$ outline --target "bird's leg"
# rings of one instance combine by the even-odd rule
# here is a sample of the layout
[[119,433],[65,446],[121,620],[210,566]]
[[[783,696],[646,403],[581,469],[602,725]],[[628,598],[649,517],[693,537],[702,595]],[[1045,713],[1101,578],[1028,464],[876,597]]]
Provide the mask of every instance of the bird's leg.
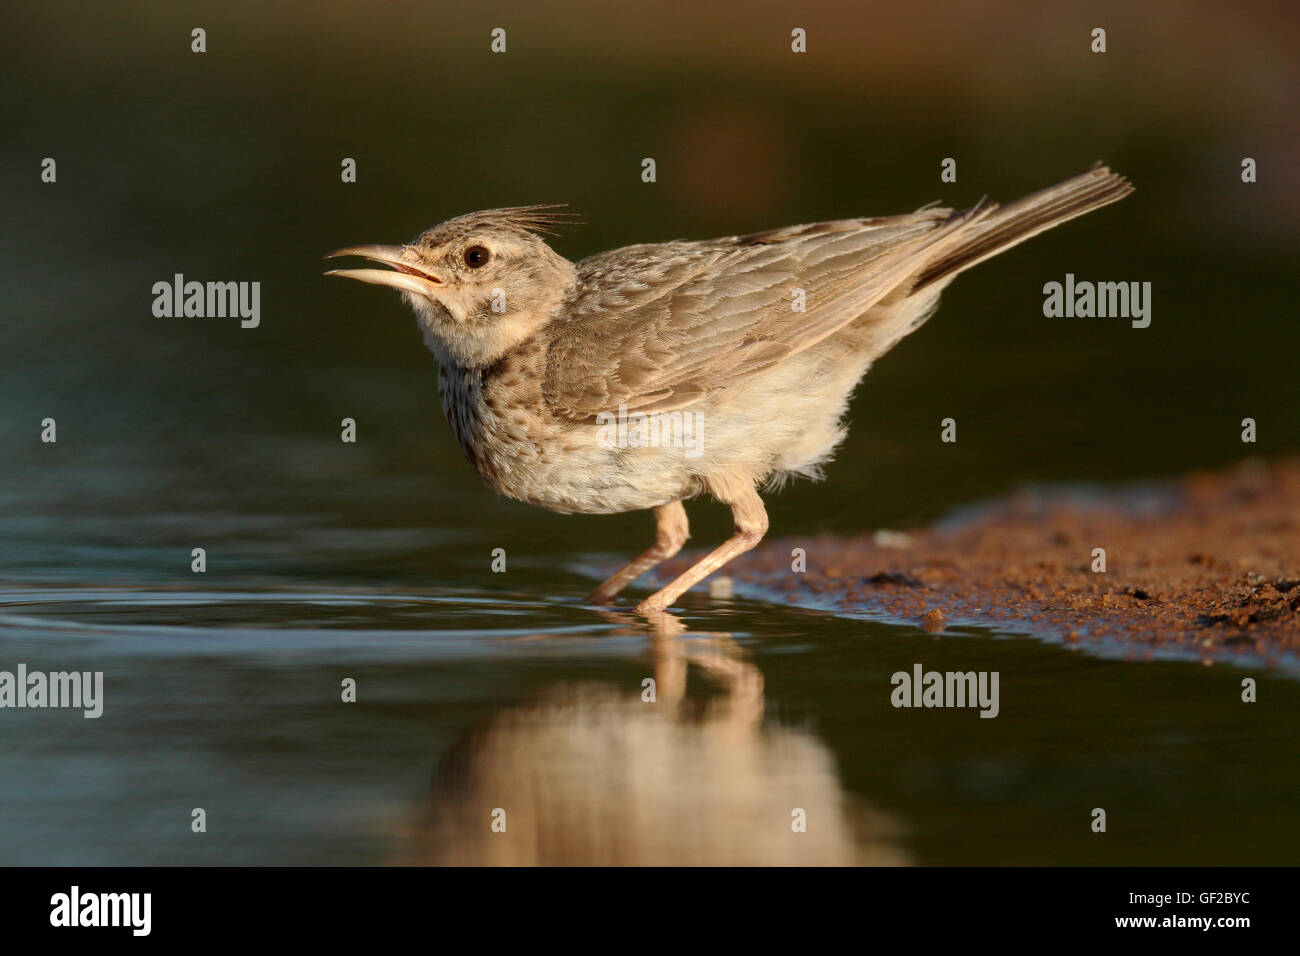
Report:
[[682,501],[675,501],[653,508],[656,520],[656,542],[601,585],[587,597],[586,603],[599,605],[611,603],[618,593],[644,573],[679,552],[688,537],[688,520]]
[[691,587],[736,557],[757,545],[768,529],[768,520],[763,503],[751,483],[743,480],[709,481],[709,488],[714,497],[730,506],[735,524],[735,534],[722,545],[696,563],[672,582],[637,605],[636,610],[641,613],[665,610]]

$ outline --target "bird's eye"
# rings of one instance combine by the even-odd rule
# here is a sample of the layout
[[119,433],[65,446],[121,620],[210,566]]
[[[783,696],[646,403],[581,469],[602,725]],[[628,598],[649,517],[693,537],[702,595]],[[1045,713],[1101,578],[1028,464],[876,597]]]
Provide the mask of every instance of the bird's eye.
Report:
[[463,255],[464,261],[467,266],[472,269],[477,269],[487,264],[490,258],[490,251],[481,245],[475,245],[467,248]]

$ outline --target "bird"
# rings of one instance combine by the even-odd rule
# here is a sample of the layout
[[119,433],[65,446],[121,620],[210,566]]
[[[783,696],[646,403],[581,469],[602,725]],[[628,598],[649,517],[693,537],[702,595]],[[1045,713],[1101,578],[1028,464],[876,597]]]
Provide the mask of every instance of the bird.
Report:
[[875,361],[935,314],[941,292],[958,274],[1052,227],[1126,197],[1134,187],[1098,163],[1086,172],[1003,206],[984,200],[963,211],[929,205],[909,214],[819,222],[703,241],[681,240],[625,246],[571,263],[546,242],[575,220],[562,204],[517,206],[468,213],[429,228],[405,245],[354,245],[330,251],[324,258],[359,257],[384,268],[332,269],[325,273],[397,289],[415,313],[424,341],[437,360],[439,400],[452,433],[486,485],[497,493],[559,513],[608,514],[649,509],[656,523],[653,543],[586,596],[590,605],[609,605],[630,584],[683,549],[690,530],[683,502],[706,494],[731,510],[734,534],[634,607],[642,616],[664,612],[695,584],[758,544],[770,527],[761,493],[799,477],[818,479],[846,433],[844,419],[853,390]]

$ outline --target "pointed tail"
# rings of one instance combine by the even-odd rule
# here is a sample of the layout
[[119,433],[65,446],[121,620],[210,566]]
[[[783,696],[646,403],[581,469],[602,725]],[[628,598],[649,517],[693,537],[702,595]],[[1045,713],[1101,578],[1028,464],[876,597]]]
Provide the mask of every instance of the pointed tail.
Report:
[[1042,232],[1066,221],[1119,200],[1134,190],[1130,182],[1098,164],[1087,172],[1030,195],[1003,207],[984,202],[971,209],[954,214],[953,218],[968,217],[972,220],[968,228],[957,232],[952,241],[944,242],[939,256],[920,273],[913,291],[938,280],[949,278]]

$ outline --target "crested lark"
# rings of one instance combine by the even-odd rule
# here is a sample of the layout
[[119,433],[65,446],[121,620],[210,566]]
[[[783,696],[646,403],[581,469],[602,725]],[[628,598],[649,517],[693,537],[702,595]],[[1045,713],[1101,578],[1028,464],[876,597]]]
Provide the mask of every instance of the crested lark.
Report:
[[654,544],[592,593],[590,603],[608,604],[630,582],[679,551],[689,535],[683,500],[706,492],[733,510],[735,535],[637,606],[640,612],[663,610],[697,582],[758,543],[769,526],[758,486],[797,475],[816,477],[845,433],[841,421],[852,391],[873,361],[935,313],[941,291],[957,274],[1055,225],[1120,199],[1132,191],[1128,182],[1101,166],[1004,207],[984,202],[962,212],[930,207],[908,215],[817,223],[707,241],[635,245],[592,256],[574,265],[540,238],[567,220],[550,205],[488,210],[451,219],[402,246],[364,245],[339,249],[326,257],[360,256],[392,268],[329,272],[398,289],[416,313],[426,342],[438,360],[440,400],[452,431],[487,485],[500,493],[562,513],[609,513],[652,508],[658,525]]

